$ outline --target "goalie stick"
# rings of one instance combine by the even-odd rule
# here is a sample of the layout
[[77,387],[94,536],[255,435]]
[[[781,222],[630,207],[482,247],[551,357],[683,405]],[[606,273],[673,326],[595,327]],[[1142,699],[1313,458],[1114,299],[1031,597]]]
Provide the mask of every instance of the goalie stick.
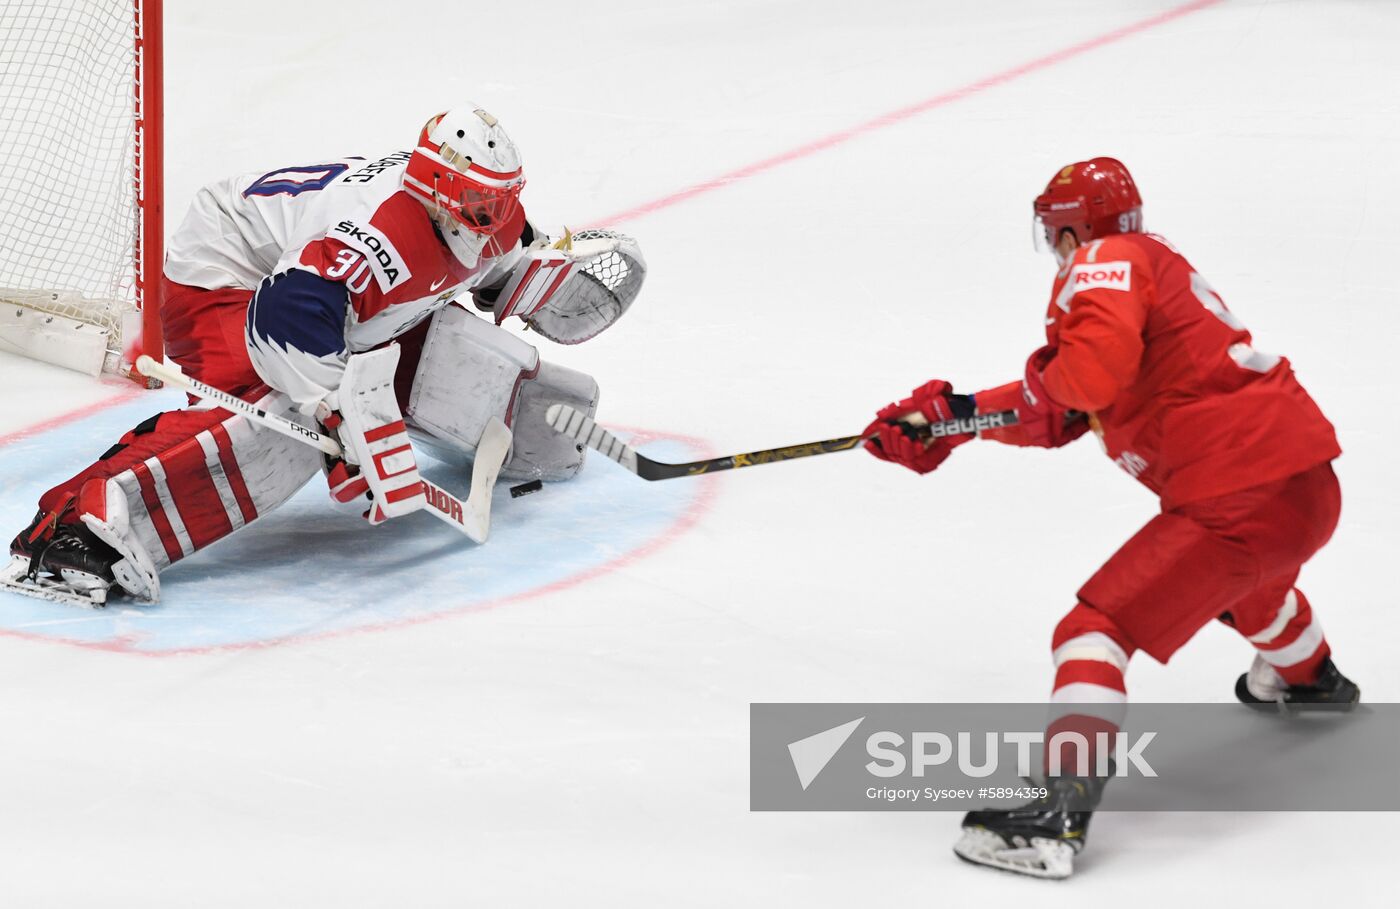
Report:
[[[489,534],[492,490],[511,443],[511,431],[497,418],[488,424],[478,448],[473,466],[470,494],[465,502],[427,480],[422,481],[429,507],[424,510],[463,533],[476,543],[484,543]],[[316,448],[333,457],[342,457],[342,448],[335,439],[282,416],[270,413],[249,402],[186,375],[178,368],[143,355],[136,360],[136,369],[144,376],[162,381],[198,397],[214,401],[226,409],[240,413],[259,424]]]
[[[545,419],[554,430],[607,456],[643,479],[651,481],[699,475],[849,450],[866,441],[867,437],[860,435],[842,437],[691,462],[677,463],[657,461],[640,454],[582,413],[568,405],[556,404],[548,408]],[[911,427],[906,430],[924,438],[935,438],[972,433],[1015,425],[1019,420],[1016,410],[1006,410],[963,419],[955,419]]]

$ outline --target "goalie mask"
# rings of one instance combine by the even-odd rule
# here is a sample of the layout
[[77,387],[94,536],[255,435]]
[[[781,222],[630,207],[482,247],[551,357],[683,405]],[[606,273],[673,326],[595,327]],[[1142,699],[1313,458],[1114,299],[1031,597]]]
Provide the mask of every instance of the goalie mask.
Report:
[[519,194],[524,184],[520,156],[516,146],[490,113],[470,105],[432,117],[424,126],[403,177],[403,188],[427,206],[452,252],[467,265],[474,265],[487,241],[516,215],[519,207]]

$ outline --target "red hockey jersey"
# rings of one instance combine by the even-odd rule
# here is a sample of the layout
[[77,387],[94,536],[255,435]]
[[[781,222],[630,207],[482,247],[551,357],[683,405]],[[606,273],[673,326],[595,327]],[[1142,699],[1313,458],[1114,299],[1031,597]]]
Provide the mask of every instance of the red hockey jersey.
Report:
[[[1113,461],[1162,497],[1164,509],[1265,483],[1292,475],[1341,454],[1333,427],[1297,380],[1286,358],[1254,350],[1249,333],[1200,274],[1163,237],[1129,232],[1083,245],[1056,277],[1047,314],[1047,341],[1056,354],[1042,374],[1046,390],[1056,405],[1089,414],[1091,424]],[[999,440],[1017,444],[1015,432],[1004,432]]]

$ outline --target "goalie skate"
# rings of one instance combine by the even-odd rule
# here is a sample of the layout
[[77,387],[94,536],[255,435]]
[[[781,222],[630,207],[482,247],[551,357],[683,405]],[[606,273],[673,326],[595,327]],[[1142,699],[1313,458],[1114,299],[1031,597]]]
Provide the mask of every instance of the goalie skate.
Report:
[[0,571],[0,587],[26,596],[90,608],[105,606],[110,594],[127,595],[138,601],[156,602],[160,590],[156,570],[134,537],[126,535],[129,519],[120,499],[105,504],[106,521],[84,513],[81,524],[62,522],[57,514],[38,513],[32,523],[11,541],[12,562]]
[[30,576],[30,559],[22,557],[13,557],[9,565],[0,570],[0,588],[22,595],[54,602],[89,608],[105,607],[110,584],[84,584],[68,578],[45,575]]
[[0,573],[0,587],[24,595],[56,602],[92,608],[104,606],[115,577],[112,566],[121,558],[85,527],[70,525],[55,525],[50,537],[30,543],[31,532],[43,518],[42,513],[30,527],[16,537],[11,546],[12,560]]

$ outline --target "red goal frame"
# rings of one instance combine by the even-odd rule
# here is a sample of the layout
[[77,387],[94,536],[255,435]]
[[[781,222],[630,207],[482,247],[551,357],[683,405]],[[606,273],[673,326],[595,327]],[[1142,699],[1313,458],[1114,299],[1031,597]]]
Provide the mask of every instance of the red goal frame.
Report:
[[[133,266],[136,305],[141,316],[141,333],[135,344],[128,344],[126,362],[132,364],[141,353],[163,360],[163,331],[160,317],[164,252],[164,183],[163,0],[133,0],[135,47],[135,68],[133,84],[134,146],[133,176],[137,209],[140,222],[133,244]],[[133,372],[132,379],[154,387],[158,385]]]

